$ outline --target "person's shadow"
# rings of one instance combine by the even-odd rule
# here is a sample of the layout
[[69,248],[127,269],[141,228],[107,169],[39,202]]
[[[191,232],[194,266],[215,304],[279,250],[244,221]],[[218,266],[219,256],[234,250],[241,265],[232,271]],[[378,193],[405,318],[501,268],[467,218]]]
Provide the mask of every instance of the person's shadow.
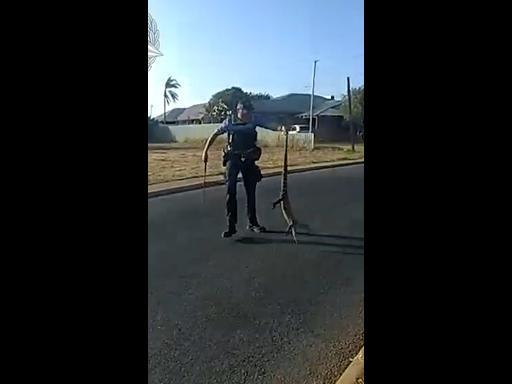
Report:
[[[297,231],[296,234],[302,236],[313,237],[326,238],[330,238],[344,240],[348,240],[364,242],[364,237],[345,236],[341,235],[330,234],[320,233],[312,233],[311,231],[307,232]],[[267,230],[265,233],[276,234],[282,234],[286,235],[286,231]]]
[[[321,233],[301,232],[296,232],[298,244],[296,245],[308,245],[325,247],[323,246],[345,249],[355,251],[350,254],[359,255],[364,255],[364,237],[347,236]],[[254,237],[242,237],[236,240],[238,243],[245,244],[290,244],[295,245],[292,235],[287,235],[285,231],[266,230],[262,235],[269,234],[281,234],[286,236],[286,238],[275,238],[262,236]],[[343,243],[338,242],[320,241],[323,239],[345,240]],[[307,237],[306,241],[303,237]],[[350,240],[350,243],[345,242]],[[316,238],[320,240],[315,240]]]

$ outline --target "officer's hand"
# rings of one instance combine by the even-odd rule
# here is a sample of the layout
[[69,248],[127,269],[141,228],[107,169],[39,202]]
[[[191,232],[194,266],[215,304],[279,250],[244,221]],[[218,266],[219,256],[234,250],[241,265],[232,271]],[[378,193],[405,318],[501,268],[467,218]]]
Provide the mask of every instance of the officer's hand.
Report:
[[224,128],[230,127],[229,126],[231,122],[232,121],[228,118],[227,118],[221,123],[221,127]]
[[209,162],[208,161],[208,152],[204,151],[206,152],[203,152],[202,157],[202,161],[205,163]]

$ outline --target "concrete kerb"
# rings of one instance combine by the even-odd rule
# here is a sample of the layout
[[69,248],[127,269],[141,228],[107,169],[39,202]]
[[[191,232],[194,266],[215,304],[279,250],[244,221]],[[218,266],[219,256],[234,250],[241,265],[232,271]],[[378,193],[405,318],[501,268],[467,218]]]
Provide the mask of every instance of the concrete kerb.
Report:
[[360,351],[352,361],[340,378],[335,384],[364,384],[364,345]]
[[[152,186],[148,186],[148,198],[152,198],[172,194],[195,190],[203,188],[203,181],[193,181],[187,184],[185,180],[185,184],[159,188],[158,185]],[[357,165],[364,164],[364,160],[357,160],[355,161],[350,161],[326,163],[311,166],[297,167],[289,169],[289,174],[333,168]],[[224,185],[224,181],[221,176],[219,180],[212,180],[206,181],[205,186],[208,187]],[[280,170],[263,172],[263,178],[272,177],[281,175],[282,171]]]

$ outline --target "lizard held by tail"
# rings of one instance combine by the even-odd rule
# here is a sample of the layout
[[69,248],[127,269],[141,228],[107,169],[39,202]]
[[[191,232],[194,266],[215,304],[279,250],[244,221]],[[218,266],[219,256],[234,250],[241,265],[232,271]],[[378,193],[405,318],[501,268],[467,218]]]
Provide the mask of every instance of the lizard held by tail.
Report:
[[296,244],[297,242],[296,235],[296,231],[297,221],[292,211],[288,193],[288,160],[287,156],[288,148],[288,129],[286,128],[284,129],[285,141],[284,156],[280,196],[277,200],[273,202],[273,209],[280,204],[283,215],[286,222],[288,226],[286,233],[289,234],[291,233]]

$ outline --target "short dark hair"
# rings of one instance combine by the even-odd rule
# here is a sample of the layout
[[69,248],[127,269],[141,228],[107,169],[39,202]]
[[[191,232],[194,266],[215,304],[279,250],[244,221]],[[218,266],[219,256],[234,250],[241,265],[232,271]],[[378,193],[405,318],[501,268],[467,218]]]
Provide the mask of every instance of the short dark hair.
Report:
[[239,110],[239,109],[243,109],[249,112],[253,111],[253,107],[251,102],[249,101],[243,102],[245,101],[239,101],[237,104],[236,109]]

